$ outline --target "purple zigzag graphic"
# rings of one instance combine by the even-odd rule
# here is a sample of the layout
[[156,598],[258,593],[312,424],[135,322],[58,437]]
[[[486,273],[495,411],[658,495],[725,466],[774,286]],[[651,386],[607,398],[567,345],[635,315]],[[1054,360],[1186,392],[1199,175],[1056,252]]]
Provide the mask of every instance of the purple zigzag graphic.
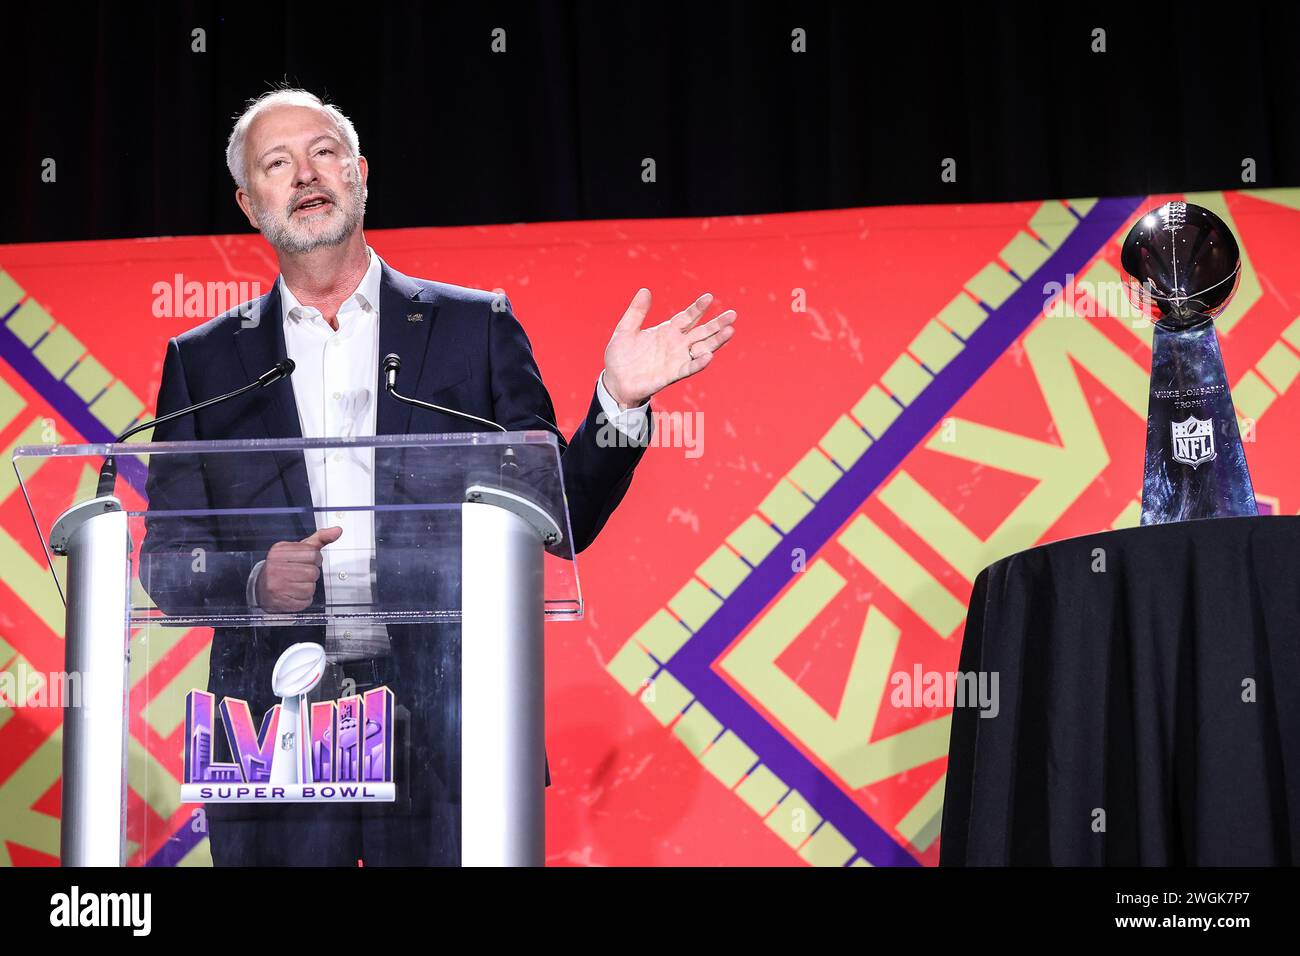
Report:
[[[8,318],[21,307],[21,303],[0,317],[0,358],[6,362],[70,425],[89,443],[111,442],[115,435],[89,411],[88,404],[66,383],[52,374],[37,358],[32,350],[7,327]],[[139,494],[144,495],[146,468],[137,458],[127,457],[119,460],[119,473]]]
[[789,547],[802,547],[809,556],[817,552],[862,505],[885,478],[1028,327],[1044,308],[1043,286],[1054,279],[1064,285],[1068,274],[1077,274],[1132,214],[1143,197],[1099,199],[1059,248],[999,307],[992,311],[954,358],[787,535],[755,568],[704,625],[664,665],[727,729],[737,734],[779,778],[798,791],[857,849],[858,854],[874,865],[917,865],[917,861],[791,742],[727,684],[710,665],[787,584],[793,574],[788,555]]

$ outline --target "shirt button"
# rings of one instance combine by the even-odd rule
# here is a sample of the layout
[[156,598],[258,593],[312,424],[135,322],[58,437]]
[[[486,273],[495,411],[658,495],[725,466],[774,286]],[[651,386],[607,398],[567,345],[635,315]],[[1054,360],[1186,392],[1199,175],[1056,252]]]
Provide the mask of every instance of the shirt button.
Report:
[[351,638],[353,633],[349,630],[345,630],[343,633],[343,638]]
[[332,396],[335,401],[342,399],[342,393],[335,391]]
[[337,576],[339,580],[346,580],[348,577],[348,573],[345,571],[340,571]]

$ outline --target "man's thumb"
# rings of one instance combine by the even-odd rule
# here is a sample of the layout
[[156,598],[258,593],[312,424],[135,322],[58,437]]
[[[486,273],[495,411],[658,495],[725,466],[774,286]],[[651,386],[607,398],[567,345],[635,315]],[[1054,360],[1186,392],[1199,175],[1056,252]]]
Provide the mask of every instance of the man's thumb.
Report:
[[634,296],[616,327],[616,331],[630,332],[640,329],[651,308],[652,296],[648,289],[642,288]]
[[341,536],[342,531],[341,527],[333,526],[321,529],[301,541],[301,543],[307,544],[318,549],[334,542]]

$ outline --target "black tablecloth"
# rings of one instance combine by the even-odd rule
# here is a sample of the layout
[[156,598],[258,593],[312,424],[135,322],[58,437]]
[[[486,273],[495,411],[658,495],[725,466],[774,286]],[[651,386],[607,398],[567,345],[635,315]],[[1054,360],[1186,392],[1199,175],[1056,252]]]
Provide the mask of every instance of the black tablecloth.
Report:
[[940,851],[942,865],[1260,865],[1296,863],[1300,838],[1300,516],[1206,520],[1115,531],[1057,542],[1005,558],[982,572],[973,587],[959,669],[998,674],[998,715],[984,719],[974,704],[954,709]]

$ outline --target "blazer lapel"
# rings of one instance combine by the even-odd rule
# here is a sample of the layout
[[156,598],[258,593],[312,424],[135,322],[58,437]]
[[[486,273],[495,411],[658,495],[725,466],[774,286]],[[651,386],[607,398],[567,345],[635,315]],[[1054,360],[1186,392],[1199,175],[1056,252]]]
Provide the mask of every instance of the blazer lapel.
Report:
[[376,429],[378,435],[399,435],[408,433],[412,408],[391,397],[384,388],[383,361],[389,353],[398,355],[402,361],[397,390],[408,396],[419,396],[427,363],[426,359],[438,306],[433,302],[420,300],[429,296],[420,285],[385,264],[382,271],[380,300],[379,345],[380,366],[376,371],[378,384],[376,393],[379,401]]
[[[270,291],[253,305],[234,337],[245,380],[251,381],[287,357],[281,312],[280,279],[276,280]],[[292,375],[287,379],[259,392],[257,404],[268,438],[302,438]],[[272,456],[283,481],[287,501],[291,507],[302,509],[299,520],[307,534],[315,530],[315,521],[306,519],[313,506],[304,458],[301,452],[273,452]]]

